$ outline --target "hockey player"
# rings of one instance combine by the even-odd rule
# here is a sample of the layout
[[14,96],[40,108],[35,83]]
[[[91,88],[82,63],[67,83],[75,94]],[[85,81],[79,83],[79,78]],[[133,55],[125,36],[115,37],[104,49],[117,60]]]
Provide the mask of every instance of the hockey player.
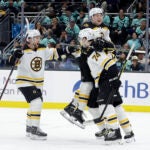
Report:
[[[76,123],[82,127],[83,129],[84,127],[82,124],[84,120],[82,116],[83,112],[84,109],[89,101],[90,95],[92,90],[92,96],[96,94],[96,90],[92,88],[94,87],[93,85],[94,81],[91,75],[89,67],[87,64],[87,56],[84,52],[86,48],[83,45],[81,50],[82,51],[81,55],[78,59],[80,69],[81,73],[81,83],[80,87],[75,93],[73,101],[67,106],[63,109],[65,110],[61,112],[62,115],[68,118],[67,115],[75,117],[79,122],[74,122],[76,125]],[[89,16],[91,20],[92,21],[84,23],[82,28],[91,28],[94,30],[98,30],[96,29],[100,28],[105,40],[110,41],[109,33],[109,29],[102,23],[103,19],[103,10],[100,8],[92,8],[89,13]],[[94,118],[97,118],[99,115],[98,109],[95,108],[95,102],[94,104],[90,103],[89,110],[89,111]],[[104,128],[104,122],[102,121],[97,123],[99,129],[101,132]],[[77,109],[74,113],[74,109],[77,104],[79,109]],[[105,134],[105,129],[104,132]],[[93,108],[94,106],[94,110]],[[72,112],[73,110],[73,114]],[[66,113],[68,114],[65,114]]]
[[[127,118],[125,118],[126,116],[121,106],[122,100],[119,93],[119,88],[121,84],[121,82],[118,78],[118,70],[116,66],[116,61],[110,54],[106,53],[106,51],[99,49],[98,49],[93,46],[93,42],[91,39],[95,40],[95,38],[94,34],[92,35],[93,31],[89,27],[88,29],[84,30],[86,29],[81,30],[79,34],[80,42],[85,47],[87,47],[87,56],[88,56],[87,60],[93,79],[94,77],[95,83],[95,87],[99,87],[98,97],[96,102],[98,103],[100,110],[104,110],[103,109],[107,103],[107,100],[112,90],[116,91],[115,92],[108,104],[103,117],[107,119],[107,125],[111,130],[112,131],[105,136],[105,141],[114,141],[118,140],[122,138],[119,127],[118,128],[117,121],[117,116],[119,120],[123,119],[124,118],[125,119],[121,121],[125,123],[122,124],[120,121],[121,126],[127,128],[124,130],[126,134],[124,138],[126,140],[132,137],[134,137],[131,126]],[[100,43],[97,41],[96,39],[96,43]],[[92,49],[91,47],[92,44]]]
[[42,94],[44,79],[44,71],[45,61],[51,59],[55,58],[56,59],[58,58],[57,51],[53,49],[50,50],[45,48],[45,46],[39,44],[41,35],[39,31],[34,29],[32,30],[27,31],[26,43],[23,48],[23,51],[21,48],[17,48],[14,52],[12,56],[10,58],[10,63],[13,65],[17,65],[17,72],[16,83],[18,87],[18,88],[24,96],[26,100],[29,104],[29,108],[27,113],[26,128],[26,135],[32,139],[35,140],[43,140],[47,139],[47,133],[43,132],[40,128],[40,122],[42,106],[43,101]]
[[[75,93],[74,99],[69,105],[65,107],[63,113],[67,113],[70,116],[72,116],[76,118],[75,120],[77,120],[82,124],[84,120],[82,116],[84,108],[88,103],[89,110],[94,118],[98,118],[101,112],[99,110],[97,104],[95,102],[97,90],[93,89],[93,79],[91,76],[89,68],[86,61],[87,59],[87,55],[83,52],[82,51],[81,60],[82,63],[79,63],[80,68],[81,72],[81,84],[79,89]],[[91,22],[86,23],[83,25],[85,29],[86,27],[91,28],[95,31],[99,29],[100,35],[103,36],[104,42],[103,46],[102,47],[102,43],[96,44],[99,42],[98,41],[94,43],[94,47],[99,49],[103,49],[103,48],[108,51],[111,52],[113,46],[110,39],[109,34],[109,30],[102,22],[103,17],[103,13],[102,9],[98,8],[94,8],[90,10],[89,15],[91,19]],[[123,129],[125,133],[125,137],[123,138],[129,138],[134,136],[130,123],[123,109],[120,104],[122,103],[122,100],[119,94],[116,98],[118,101],[114,103],[116,113],[117,113],[120,124]],[[100,137],[105,135],[109,132],[105,129],[105,125],[104,120],[98,120],[96,123],[100,131],[95,134],[96,137]],[[85,75],[87,80],[83,81],[84,77]],[[82,55],[84,55],[84,59],[83,60]],[[108,47],[112,48],[108,50]],[[86,50],[86,47],[82,49]],[[96,36],[98,37],[98,33]],[[80,125],[80,126],[84,127],[81,125]]]

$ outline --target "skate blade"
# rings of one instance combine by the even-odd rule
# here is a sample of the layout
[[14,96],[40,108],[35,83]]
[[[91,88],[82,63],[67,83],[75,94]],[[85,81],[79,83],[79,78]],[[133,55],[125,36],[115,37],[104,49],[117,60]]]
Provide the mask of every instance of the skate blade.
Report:
[[111,145],[118,144],[123,145],[123,143],[122,139],[117,139],[119,140],[111,141],[105,141],[105,145]]
[[64,111],[61,111],[60,114],[67,120],[71,123],[74,124],[70,115]]
[[26,133],[26,137],[30,137],[31,135],[31,133]]
[[80,123],[77,119],[76,121],[76,118],[72,117],[72,121],[74,124],[82,129],[85,129],[85,125]]
[[85,129],[85,125],[82,124],[78,122],[75,118],[71,116],[63,110],[63,111],[60,112],[61,115],[67,120],[71,123],[74,124],[82,129]]
[[33,140],[47,140],[47,136],[45,137],[34,135],[30,135],[30,139]]
[[135,142],[135,138],[133,137],[131,138],[129,138],[124,140],[126,143],[130,143]]

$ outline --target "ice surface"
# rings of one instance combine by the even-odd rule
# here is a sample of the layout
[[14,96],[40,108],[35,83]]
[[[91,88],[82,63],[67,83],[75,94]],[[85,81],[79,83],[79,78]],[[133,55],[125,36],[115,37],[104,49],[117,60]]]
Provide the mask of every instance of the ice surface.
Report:
[[41,122],[41,126],[42,130],[48,133],[48,139],[45,141],[37,141],[31,140],[25,136],[26,109],[20,109],[0,108],[0,150],[150,150],[150,113],[127,113],[128,116],[132,124],[136,138],[136,142],[128,144],[118,145],[119,144],[112,145],[108,145],[110,146],[104,144],[103,140],[99,140],[94,137],[95,132],[99,130],[97,128],[95,125],[86,127],[86,129],[81,129],[77,126],[73,125],[66,120],[59,114],[60,110],[51,110],[45,109],[42,111]]

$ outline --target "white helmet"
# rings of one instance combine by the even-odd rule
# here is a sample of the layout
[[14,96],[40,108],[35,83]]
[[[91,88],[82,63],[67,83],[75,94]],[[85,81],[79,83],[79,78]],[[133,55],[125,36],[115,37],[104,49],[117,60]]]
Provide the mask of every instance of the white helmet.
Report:
[[102,14],[103,16],[103,12],[104,13],[102,8],[95,8],[97,7],[93,8],[89,11],[89,17],[91,17],[95,14]]
[[78,37],[79,39],[79,41],[83,39],[84,37],[88,40],[87,41],[95,39],[94,38],[94,34],[92,29],[90,28],[87,28],[80,30]]
[[27,40],[28,42],[29,38],[32,38],[37,36],[41,36],[40,32],[38,30],[34,29],[32,30],[28,30],[26,34],[27,36]]

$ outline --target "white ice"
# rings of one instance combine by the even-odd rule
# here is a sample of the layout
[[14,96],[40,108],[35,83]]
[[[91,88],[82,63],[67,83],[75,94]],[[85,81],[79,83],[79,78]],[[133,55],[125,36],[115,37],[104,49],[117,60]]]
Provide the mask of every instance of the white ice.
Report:
[[26,109],[16,109],[0,108],[0,150],[150,150],[150,113],[134,113],[128,112],[127,114],[132,124],[133,128],[135,134],[136,142],[128,144],[118,145],[120,144],[110,145],[105,145],[103,140],[99,140],[94,137],[94,133],[98,130],[96,126],[89,126],[85,129],[81,129],[77,126],[73,125],[66,120],[59,114],[60,110],[53,110],[45,109],[42,111],[41,122],[41,126],[42,130],[48,133],[48,139],[45,141],[37,141],[31,140],[25,136]]

